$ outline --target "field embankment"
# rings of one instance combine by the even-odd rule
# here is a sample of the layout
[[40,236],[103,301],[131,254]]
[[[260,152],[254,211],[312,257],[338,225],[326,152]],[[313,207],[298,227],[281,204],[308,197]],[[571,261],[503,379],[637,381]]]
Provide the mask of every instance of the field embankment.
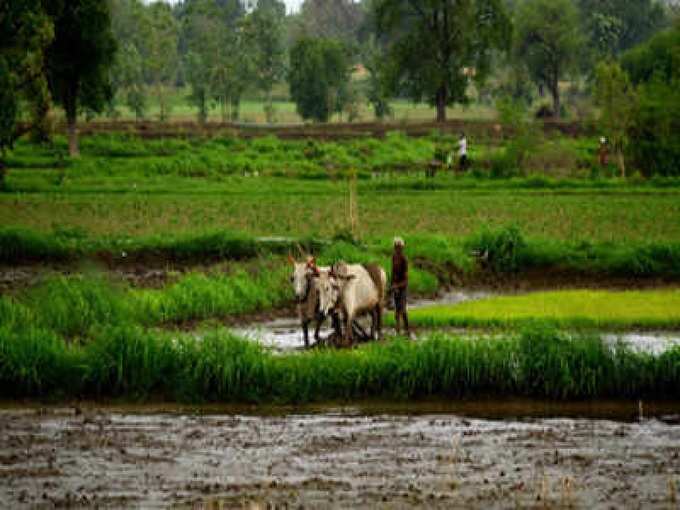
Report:
[[[211,122],[201,123],[186,120],[169,122],[137,121],[98,121],[78,124],[78,131],[83,136],[109,134],[122,134],[146,139],[211,137],[218,136],[236,136],[247,139],[268,136],[275,136],[283,140],[315,139],[328,140],[344,140],[356,138],[384,138],[388,133],[398,131],[412,137],[430,136],[433,131],[456,135],[463,131],[472,136],[481,137],[500,138],[514,135],[512,127],[502,128],[497,120],[452,119],[443,123],[431,121],[369,122],[319,124],[302,123],[278,124],[261,124],[241,122]],[[594,134],[592,126],[576,121],[564,121],[547,119],[541,122],[541,127],[546,134],[558,134],[574,137]],[[56,125],[56,130],[61,134],[66,134],[66,126],[63,122]]]

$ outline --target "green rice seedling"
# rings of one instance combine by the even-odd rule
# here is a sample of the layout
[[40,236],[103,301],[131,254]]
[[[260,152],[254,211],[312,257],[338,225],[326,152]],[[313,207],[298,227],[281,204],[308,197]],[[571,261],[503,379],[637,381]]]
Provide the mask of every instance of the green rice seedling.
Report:
[[282,261],[277,269],[269,271],[265,270],[258,274],[250,274],[241,270],[229,275],[209,276],[201,274],[190,274],[166,289],[138,291],[135,295],[138,310],[142,310],[141,315],[142,320],[148,323],[181,322],[249,313],[272,308],[289,300],[287,278],[289,269]]
[[70,249],[63,241],[53,236],[47,235],[24,229],[12,227],[0,228],[0,263],[5,263],[9,264],[34,261],[66,261],[74,255],[74,250]]
[[680,328],[680,290],[612,291],[575,290],[531,293],[522,295],[496,297],[454,305],[445,305],[421,308],[412,311],[409,318],[413,324],[428,327],[448,326],[463,327],[514,327],[532,323],[538,320],[550,323],[560,327],[625,329],[630,328]]
[[206,334],[199,342],[189,342],[179,343],[182,354],[177,372],[173,376],[180,383],[178,395],[182,398],[194,401],[257,401],[271,399],[271,388],[277,382],[269,380],[266,366],[270,358],[259,345],[239,339],[230,334],[218,331]]
[[204,258],[229,259],[239,260],[256,257],[259,253],[258,244],[253,237],[242,234],[222,231],[218,232],[181,237],[173,239],[151,239],[142,245],[131,250],[131,256],[145,257],[158,255],[175,260],[194,260]]
[[412,399],[427,397],[465,398],[475,396],[511,396],[564,399],[599,398],[680,398],[680,348],[674,348],[657,357],[632,351],[621,345],[613,349],[594,336],[566,335],[542,325],[526,330],[521,334],[494,338],[457,338],[439,334],[417,343],[399,340],[343,351],[322,350],[302,353],[274,354],[251,342],[237,338],[226,330],[215,330],[201,336],[169,334],[126,325],[98,329],[88,344],[67,345],[52,332],[30,326],[20,331],[1,330],[0,341],[0,396],[37,396],[143,398],[156,397],[194,401],[297,403],[328,400],[367,398]]
[[4,296],[0,296],[0,326],[11,330],[30,324],[36,321],[36,318],[30,309],[12,297]]
[[75,396],[79,394],[82,388],[82,374],[83,364],[82,353],[78,349],[67,346],[62,339],[52,331],[29,323],[15,328],[0,325],[0,396],[7,398],[54,395]]
[[182,369],[180,361],[181,346],[166,333],[146,331],[137,326],[129,325],[111,326],[100,329],[86,345],[83,349],[84,370],[83,381],[89,392],[95,395],[138,397],[148,396],[157,392],[168,392],[174,380]]
[[526,328],[521,335],[519,347],[521,354],[520,377],[528,394],[538,394],[554,398],[568,399],[577,396],[584,398],[591,398],[604,389],[610,381],[602,377],[611,377],[617,370],[609,349],[597,336],[586,336],[575,340],[541,324]]
[[22,300],[33,312],[40,324],[67,338],[88,336],[92,328],[108,324],[114,324],[131,321],[133,313],[130,302],[126,300],[123,292],[101,278],[95,277],[70,277],[57,276],[48,279],[37,287],[30,290]]

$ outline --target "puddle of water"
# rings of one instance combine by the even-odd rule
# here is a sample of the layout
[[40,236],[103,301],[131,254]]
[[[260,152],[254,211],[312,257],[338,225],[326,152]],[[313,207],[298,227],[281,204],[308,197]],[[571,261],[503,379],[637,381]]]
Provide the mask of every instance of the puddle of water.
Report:
[[[299,320],[295,317],[281,318],[271,321],[257,323],[233,330],[237,335],[260,343],[264,346],[279,351],[286,351],[304,348],[304,339]],[[415,309],[440,304],[456,304],[468,301],[483,299],[490,296],[490,292],[459,290],[446,293],[435,299],[428,299],[416,300],[409,303],[409,307]],[[332,334],[331,321],[327,320],[321,329],[320,334],[323,339]],[[365,330],[370,329],[370,319],[364,318],[359,321]],[[312,323],[309,331],[310,343],[314,343],[314,325]],[[386,313],[394,313],[391,309]]]
[[[264,346],[280,352],[304,348],[303,336],[299,320],[295,317],[291,317],[253,324],[235,330],[235,333],[243,337],[260,343]],[[660,332],[603,333],[603,338],[612,348],[617,344],[622,343],[637,352],[643,352],[658,356],[667,350],[680,344],[680,332]],[[417,300],[408,304],[410,308],[415,309],[434,305],[455,304],[487,298],[495,294],[488,291],[477,291],[464,289],[444,294],[434,299]],[[445,328],[446,332],[462,337],[473,339],[483,336],[493,336],[482,331],[471,332],[467,330],[458,328]],[[326,320],[321,330],[321,337],[326,338],[332,334],[330,320]],[[435,330],[419,329],[416,334],[416,339],[426,337]],[[370,321],[366,318],[361,320],[362,326],[366,329],[370,328]],[[310,325],[310,342],[314,343],[313,337],[314,331],[313,325]],[[387,313],[393,313],[390,309]]]
[[430,306],[459,304],[464,302],[480,300],[491,297],[499,294],[488,291],[462,290],[453,291],[445,293],[433,299],[422,299],[409,303],[409,308],[417,309]]
[[[303,335],[298,321],[294,318],[286,318],[252,325],[235,331],[235,333],[246,338],[260,343],[266,347],[279,351],[289,351],[304,348]],[[633,332],[631,333],[611,333],[603,334],[603,339],[613,348],[619,344],[625,345],[637,352],[648,353],[657,356],[674,347],[680,345],[680,332],[651,332],[647,333]],[[484,336],[495,336],[477,331],[472,334],[464,329],[445,329],[449,333],[472,340]],[[321,330],[322,339],[332,334],[329,320]],[[421,339],[428,336],[433,330],[421,330],[417,332],[415,339]],[[313,329],[310,327],[310,341],[313,342]],[[364,327],[368,328],[370,324],[365,320]]]
[[676,333],[666,332],[640,333],[632,332],[634,333],[616,334],[607,334],[603,335],[604,340],[609,343],[612,347],[620,343],[624,344],[637,352],[642,352],[651,354],[657,356],[674,347],[680,345],[680,333]]

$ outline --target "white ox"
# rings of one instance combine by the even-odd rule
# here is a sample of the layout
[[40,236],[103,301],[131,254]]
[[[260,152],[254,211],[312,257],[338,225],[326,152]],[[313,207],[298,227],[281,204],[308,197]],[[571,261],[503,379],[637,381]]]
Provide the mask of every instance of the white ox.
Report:
[[[315,326],[314,339],[318,344],[320,340],[320,329],[328,314],[321,311],[319,304],[319,294],[317,281],[319,276],[330,273],[330,267],[316,267],[312,258],[308,258],[307,262],[296,262],[293,258],[289,256],[289,261],[293,267],[293,272],[290,278],[294,291],[297,303],[298,312],[303,332],[305,347],[309,347],[309,325],[312,321],[316,322]],[[337,333],[338,325],[335,316],[333,319],[334,327]]]
[[378,266],[366,266],[358,264],[349,265],[342,262],[334,265],[331,271],[319,273],[315,278],[319,299],[319,306],[322,314],[329,314],[338,309],[343,316],[345,339],[351,346],[353,339],[353,321],[362,314],[369,313],[372,319],[371,328],[371,338],[382,338],[382,321],[383,305],[387,280],[385,270]]

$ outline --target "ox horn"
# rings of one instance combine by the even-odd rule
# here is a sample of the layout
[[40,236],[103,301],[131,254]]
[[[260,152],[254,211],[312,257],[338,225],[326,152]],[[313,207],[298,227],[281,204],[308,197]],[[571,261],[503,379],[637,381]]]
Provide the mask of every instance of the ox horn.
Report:
[[295,259],[294,259],[290,253],[288,255],[288,260],[290,264],[294,266],[296,263]]
[[301,256],[304,258],[306,257],[306,255],[304,251],[299,243],[296,243],[296,246]]

